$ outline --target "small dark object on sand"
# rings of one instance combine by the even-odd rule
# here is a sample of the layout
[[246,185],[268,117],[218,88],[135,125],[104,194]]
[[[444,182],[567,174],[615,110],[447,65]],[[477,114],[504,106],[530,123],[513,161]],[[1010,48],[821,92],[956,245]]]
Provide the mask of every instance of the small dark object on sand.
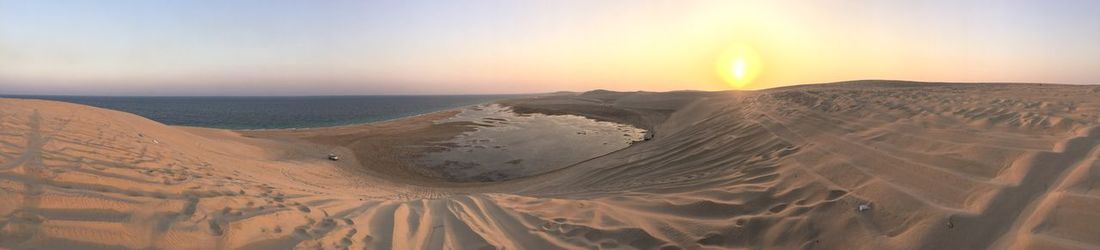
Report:
[[328,159],[332,161],[337,161],[339,160],[339,156],[335,155],[337,154],[330,153],[328,156]]

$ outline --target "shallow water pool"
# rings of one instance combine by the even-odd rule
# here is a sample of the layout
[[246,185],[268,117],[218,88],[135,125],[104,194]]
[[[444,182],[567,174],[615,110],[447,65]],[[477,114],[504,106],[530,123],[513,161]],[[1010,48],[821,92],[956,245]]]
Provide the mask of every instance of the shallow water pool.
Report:
[[464,133],[450,140],[438,143],[441,147],[416,159],[418,165],[453,181],[498,181],[539,174],[565,167],[627,147],[633,142],[642,140],[645,130],[628,125],[599,121],[580,116],[570,115],[516,114],[510,108],[495,104],[468,107],[455,116],[437,123],[466,121],[479,125],[475,131]]

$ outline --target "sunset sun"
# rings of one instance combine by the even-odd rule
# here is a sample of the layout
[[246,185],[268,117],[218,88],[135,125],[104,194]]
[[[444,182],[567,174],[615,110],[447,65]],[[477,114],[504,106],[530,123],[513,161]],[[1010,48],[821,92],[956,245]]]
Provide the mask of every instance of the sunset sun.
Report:
[[748,87],[757,77],[763,68],[759,54],[749,46],[741,44],[736,44],[728,48],[718,59],[716,63],[716,72],[727,84],[736,89],[740,89]]
[[733,65],[731,69],[731,70],[735,79],[743,79],[745,75],[744,74],[745,68],[744,59],[742,58],[737,58],[733,60]]

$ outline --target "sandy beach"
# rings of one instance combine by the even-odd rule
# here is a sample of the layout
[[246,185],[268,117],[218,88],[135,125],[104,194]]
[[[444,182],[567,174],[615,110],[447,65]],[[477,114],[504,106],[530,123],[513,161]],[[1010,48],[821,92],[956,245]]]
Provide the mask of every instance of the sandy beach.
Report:
[[[747,91],[611,92],[561,93],[496,102],[519,114],[570,115],[646,129],[648,138],[571,164],[518,172],[490,181],[448,179],[437,170],[420,166],[415,159],[448,147],[453,139],[488,125],[473,121],[438,122],[460,115],[461,110],[450,110],[376,123],[324,128],[240,131],[165,125],[128,113],[54,101],[0,98],[0,249],[721,249],[1100,249],[1100,146],[1100,87],[1079,85],[923,83],[892,81],[856,81]],[[538,147],[547,155],[566,154],[550,147]],[[337,162],[325,158],[330,152],[342,156]]]

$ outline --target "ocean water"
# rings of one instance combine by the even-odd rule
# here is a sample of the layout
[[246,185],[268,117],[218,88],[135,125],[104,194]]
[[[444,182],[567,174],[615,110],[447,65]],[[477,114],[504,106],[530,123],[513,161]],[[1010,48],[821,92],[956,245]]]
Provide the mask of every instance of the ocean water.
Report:
[[133,113],[165,124],[216,128],[241,129],[301,128],[335,126],[380,121],[485,103],[497,100],[518,97],[520,95],[453,95],[449,96],[321,96],[299,97],[102,97],[80,96],[8,96],[10,97],[55,100],[81,104]]

